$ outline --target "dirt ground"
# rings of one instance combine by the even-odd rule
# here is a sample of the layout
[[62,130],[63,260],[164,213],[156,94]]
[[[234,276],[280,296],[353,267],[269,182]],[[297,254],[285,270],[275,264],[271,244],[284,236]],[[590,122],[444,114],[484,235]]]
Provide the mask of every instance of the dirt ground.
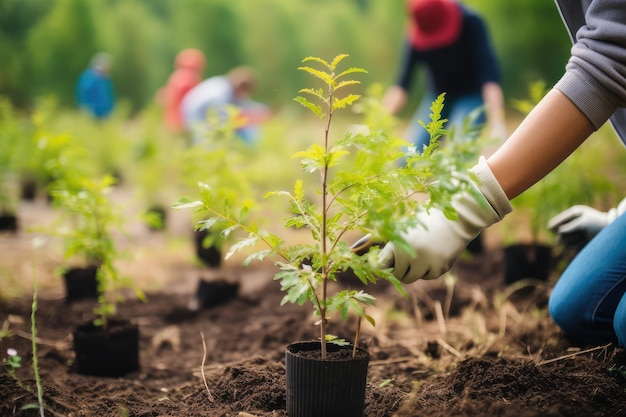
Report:
[[[260,264],[244,269],[236,262],[226,262],[220,270],[203,267],[194,259],[188,234],[169,231],[155,233],[133,225],[133,245],[144,244],[133,260],[122,265],[146,288],[148,300],[144,303],[129,297],[119,307],[118,316],[135,322],[140,328],[140,371],[116,378],[86,376],[75,372],[71,336],[74,327],[90,319],[93,301],[65,303],[59,279],[50,278],[60,261],[57,252],[32,249],[27,232],[0,236],[1,270],[4,283],[0,284],[0,325],[6,336],[0,339],[0,358],[5,358],[8,347],[16,349],[23,360],[17,374],[23,386],[35,387],[31,353],[31,294],[28,289],[34,271],[41,282],[36,315],[39,368],[47,416],[165,416],[250,417],[285,416],[285,345],[295,341],[316,339],[317,331],[310,309],[292,305],[279,306],[282,295],[271,265]],[[510,287],[503,286],[501,248],[490,243],[484,253],[459,261],[451,278],[419,282],[408,286],[409,298],[404,298],[388,285],[380,284],[366,289],[377,298],[377,306],[369,311],[378,324],[363,328],[362,346],[371,353],[364,417],[462,416],[625,416],[626,410],[626,359],[622,349],[611,346],[579,346],[569,341],[550,320],[545,307],[552,283],[526,281]],[[20,386],[4,370],[0,370],[0,416],[36,416],[38,411],[21,407],[38,402],[35,396]],[[199,280],[239,282],[238,295],[221,305],[192,312],[188,306]],[[51,214],[40,202],[23,207],[24,223],[33,223]],[[354,322],[331,319],[329,332],[352,340]],[[359,284],[349,278],[336,285],[355,287]],[[185,220],[174,217],[171,221],[185,226]]]

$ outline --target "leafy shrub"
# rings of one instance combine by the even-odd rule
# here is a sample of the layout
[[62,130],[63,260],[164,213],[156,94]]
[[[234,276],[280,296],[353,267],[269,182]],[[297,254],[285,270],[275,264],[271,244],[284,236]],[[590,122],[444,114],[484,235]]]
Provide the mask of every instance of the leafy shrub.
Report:
[[[375,99],[367,100],[360,109],[371,126],[361,126],[360,133],[347,132],[335,140],[331,134],[332,119],[337,111],[349,107],[361,97],[352,91],[361,83],[348,77],[367,72],[361,68],[338,69],[347,55],[341,54],[329,62],[317,57],[308,57],[302,62],[313,65],[298,68],[322,82],[322,88],[304,88],[295,100],[323,120],[321,140],[294,155],[300,162],[304,173],[317,176],[314,193],[306,193],[304,179],[297,179],[292,191],[269,192],[266,196],[279,196],[287,199],[291,215],[283,221],[284,228],[307,229],[311,236],[311,243],[291,244],[276,234],[261,228],[249,216],[249,207],[245,204],[234,204],[221,190],[200,183],[200,200],[180,199],[175,208],[192,208],[207,217],[196,224],[201,230],[219,227],[227,235],[241,229],[246,235],[232,245],[227,256],[262,243],[266,248],[250,254],[244,262],[245,266],[254,260],[274,259],[280,270],[275,276],[285,294],[282,303],[312,304],[320,327],[320,340],[335,343],[348,343],[327,332],[327,319],[331,313],[337,313],[346,320],[351,312],[359,317],[354,344],[356,348],[362,318],[375,324],[366,311],[367,306],[374,304],[376,299],[362,290],[340,290],[333,294],[329,293],[329,282],[337,280],[340,273],[350,270],[365,284],[374,283],[381,279],[389,281],[404,295],[404,289],[389,269],[380,270],[376,264],[380,247],[353,247],[345,240],[353,233],[369,233],[372,241],[390,241],[403,250],[415,252],[403,239],[403,231],[419,225],[414,212],[439,207],[452,219],[457,215],[450,202],[454,194],[467,189],[469,178],[464,172],[470,156],[476,157],[475,142],[449,139],[446,152],[439,151],[439,138],[449,132],[444,130],[445,119],[441,119],[444,93],[433,103],[431,121],[422,125],[431,135],[431,144],[419,153],[404,141],[393,137],[380,128],[389,126],[389,120],[373,116],[382,109]],[[326,359],[326,344],[322,342],[322,357]]]

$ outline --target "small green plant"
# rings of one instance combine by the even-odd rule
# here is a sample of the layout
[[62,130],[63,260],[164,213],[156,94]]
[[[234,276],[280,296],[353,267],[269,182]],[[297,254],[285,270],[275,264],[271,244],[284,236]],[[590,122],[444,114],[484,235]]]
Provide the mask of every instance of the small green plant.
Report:
[[40,417],[44,417],[44,409],[45,405],[43,399],[43,389],[39,372],[37,343],[36,342],[37,337],[36,314],[38,303],[38,285],[33,264],[33,299],[31,313],[31,330],[32,352],[32,366],[35,378],[36,392],[29,386],[23,383],[16,374],[16,369],[21,367],[21,358],[16,350],[11,348],[7,349],[7,357],[3,358],[2,362],[7,372],[19,387],[32,394],[37,396],[38,404],[27,404],[22,409],[38,408]]
[[43,389],[39,372],[37,343],[36,341],[37,337],[36,315],[38,304],[38,285],[33,261],[33,299],[31,311],[31,331],[33,370],[34,372],[37,390],[37,395],[40,413],[40,416],[43,417],[44,415]]
[[[93,310],[97,317],[94,321],[94,325],[100,325],[106,328],[108,319],[116,314],[116,302],[122,299],[118,296],[115,301],[109,298],[112,290],[120,288],[133,288],[132,280],[120,275],[115,264],[120,255],[117,251],[113,234],[113,228],[121,229],[122,218],[111,201],[109,194],[116,180],[109,174],[97,179],[72,177],[72,182],[61,180],[52,186],[51,192],[54,206],[63,210],[59,225],[54,229],[54,233],[62,238],[64,242],[66,259],[77,257],[81,258],[89,265],[97,266],[98,300],[98,306]],[[137,298],[144,299],[143,293],[135,288]]]
[[10,376],[16,380],[18,379],[15,373],[17,368],[21,367],[21,358],[16,350],[10,347],[7,351],[7,357],[3,358],[2,362]]
[[114,235],[114,231],[123,232],[123,217],[111,199],[110,194],[116,182],[115,178],[108,173],[98,177],[93,169],[94,164],[87,151],[79,140],[70,134],[50,132],[46,127],[50,113],[49,108],[44,106],[33,117],[36,128],[37,157],[48,180],[47,190],[52,199],[52,205],[60,214],[52,225],[33,227],[32,231],[41,231],[61,239],[64,247],[64,257],[66,262],[76,262],[81,266],[95,266],[98,295],[98,304],[94,310],[96,317],[94,324],[107,328],[109,318],[115,315],[117,302],[122,300],[121,296],[115,296],[112,291],[123,288],[134,289],[137,297],[144,300],[144,294],[133,286],[132,279],[119,275],[115,262],[123,255],[117,251]]
[[[226,112],[226,116],[218,121],[214,110],[207,113],[207,124],[216,127],[211,129],[207,129],[201,134],[195,131],[195,141],[194,145],[181,150],[177,154],[180,170],[181,188],[190,192],[197,190],[199,182],[205,188],[209,188],[212,193],[212,198],[218,201],[228,201],[231,206],[246,206],[248,210],[253,209],[254,203],[252,187],[253,180],[250,168],[251,149],[236,137],[236,113],[234,109],[229,107]],[[212,227],[199,228],[198,232],[205,231],[201,244],[204,249],[212,247],[221,253],[222,247],[229,239],[230,231],[216,225]],[[195,225],[206,219],[206,213],[199,211],[193,221]]]
[[[254,260],[274,259],[280,270],[275,276],[285,294],[281,303],[312,304],[319,328],[322,358],[327,359],[326,343],[349,344],[344,340],[327,332],[331,314],[336,313],[345,321],[351,313],[358,317],[353,345],[355,353],[359,340],[360,326],[363,319],[375,325],[374,320],[365,310],[375,303],[375,298],[362,290],[340,290],[331,294],[329,283],[337,280],[339,273],[350,270],[365,284],[372,284],[381,279],[391,282],[401,294],[407,294],[390,269],[379,270],[377,259],[380,249],[376,246],[351,247],[346,241],[351,233],[370,234],[372,241],[389,241],[406,251],[415,252],[402,236],[409,227],[424,226],[417,223],[415,212],[439,206],[451,219],[457,215],[451,204],[452,195],[467,188],[468,176],[460,173],[465,163],[460,154],[437,152],[439,136],[447,133],[443,128],[445,120],[440,117],[444,98],[443,94],[433,103],[431,121],[423,125],[431,135],[432,141],[423,154],[409,147],[405,141],[392,137],[380,126],[389,122],[372,116],[378,107],[369,99],[361,109],[373,124],[359,134],[346,133],[336,139],[330,133],[335,112],[351,106],[361,97],[353,91],[361,82],[350,78],[354,75],[367,73],[365,69],[353,67],[341,70],[340,65],[347,56],[342,53],[329,62],[318,57],[308,57],[303,60],[307,65],[298,68],[322,82],[323,88],[304,88],[295,100],[324,121],[321,141],[293,155],[299,159],[304,173],[317,175],[315,193],[306,193],[304,179],[297,179],[292,191],[268,192],[265,197],[278,196],[287,198],[291,215],[283,221],[284,228],[307,229],[311,236],[311,243],[291,244],[276,234],[261,228],[249,218],[248,205],[237,205],[222,195],[217,195],[208,184],[200,184],[200,200],[180,199],[175,208],[193,208],[207,217],[196,224],[199,229],[218,227],[227,235],[241,229],[246,235],[231,247],[228,256],[261,243],[265,248],[249,255],[244,262],[244,266]],[[400,159],[406,159],[406,165],[397,164]]]

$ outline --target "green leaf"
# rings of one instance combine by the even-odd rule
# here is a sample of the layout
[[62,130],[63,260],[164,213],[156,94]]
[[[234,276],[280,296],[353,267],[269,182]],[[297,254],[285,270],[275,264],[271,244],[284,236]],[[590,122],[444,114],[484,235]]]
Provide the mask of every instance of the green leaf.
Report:
[[327,343],[331,343],[335,345],[342,346],[350,346],[350,343],[343,339],[331,334],[326,334],[325,338]]
[[337,109],[344,108],[351,105],[357,100],[361,97],[357,95],[352,94],[344,98],[333,101],[333,105],[332,109],[333,111]]
[[181,201],[178,203],[173,204],[172,206],[175,210],[191,208],[195,208],[202,207],[203,205],[202,201],[197,200],[195,201],[182,202],[182,198]]
[[326,163],[327,167],[332,167],[340,164],[341,162],[341,157],[351,154],[346,150],[342,149],[335,149],[330,151],[329,151],[326,157]]
[[444,207],[443,213],[447,219],[454,221],[458,220],[458,214],[456,210],[453,206],[449,205],[449,206]]
[[352,297],[360,303],[366,304],[369,305],[374,305],[376,298],[371,295],[366,293],[361,290],[362,291],[352,294]]
[[[302,60],[303,64],[304,62],[313,61],[320,63],[326,67],[330,68],[330,64],[326,61],[321,58],[313,56],[307,56]],[[337,59],[336,57],[335,60]]]
[[294,100],[310,110],[314,113],[319,117],[321,118],[325,115],[322,111],[321,107],[310,102],[304,98],[300,96],[296,97]]
[[346,80],[348,81],[343,81],[338,83],[335,87],[335,91],[339,90],[339,89],[344,87],[353,85],[357,85],[361,84],[361,82],[356,80]]
[[294,198],[297,202],[301,202],[304,196],[303,181],[298,179],[295,183],[294,187],[294,191],[293,194]]
[[203,220],[199,220],[196,224],[196,229],[197,231],[201,231],[210,230],[216,223],[220,221],[220,219],[216,217],[215,217]]
[[324,61],[323,60],[319,60],[323,63],[333,71],[335,70],[337,66],[341,61],[349,56],[348,54],[338,54],[333,60],[330,65]]
[[231,246],[230,249],[225,256],[226,261],[232,257],[232,256],[242,249],[255,246],[259,240],[258,236],[252,235],[247,238],[239,240],[239,241]]
[[301,158],[301,164],[304,170],[311,173],[324,168],[325,164],[326,153],[325,149],[321,146],[316,143],[310,146],[307,150],[295,153],[292,157],[295,158]]
[[251,262],[256,260],[259,261],[263,261],[272,255],[273,251],[269,249],[265,249],[267,250],[261,250],[252,254],[251,254],[244,260],[243,265],[244,266],[248,266]]
[[400,281],[393,275],[392,270],[393,269],[388,269],[380,271],[379,270],[379,274],[384,277],[385,280],[391,283],[398,292],[406,298],[410,297],[404,288],[404,286],[401,281]]
[[353,67],[354,68],[350,68],[342,72],[335,77],[337,79],[349,74],[354,73],[368,73],[365,69],[361,68]]
[[327,73],[310,67],[299,67],[298,70],[301,70],[307,72],[312,75],[318,78],[328,85],[332,85],[333,84],[333,80],[331,76]]

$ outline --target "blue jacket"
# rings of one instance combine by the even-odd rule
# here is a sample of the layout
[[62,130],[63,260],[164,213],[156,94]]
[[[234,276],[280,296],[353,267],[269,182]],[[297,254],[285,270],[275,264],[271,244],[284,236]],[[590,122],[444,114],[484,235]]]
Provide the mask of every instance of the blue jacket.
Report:
[[91,68],[89,68],[82,73],[78,79],[76,91],[77,101],[79,107],[88,111],[97,119],[106,118],[112,111],[114,106],[115,98],[112,83],[108,76]]

